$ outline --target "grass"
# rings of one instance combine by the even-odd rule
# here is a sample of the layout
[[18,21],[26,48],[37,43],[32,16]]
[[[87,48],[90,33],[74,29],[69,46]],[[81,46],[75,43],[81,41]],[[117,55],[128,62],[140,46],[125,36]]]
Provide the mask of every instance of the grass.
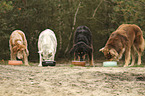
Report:
[[141,64],[142,65],[138,65],[130,66],[131,67],[145,67],[145,65]]

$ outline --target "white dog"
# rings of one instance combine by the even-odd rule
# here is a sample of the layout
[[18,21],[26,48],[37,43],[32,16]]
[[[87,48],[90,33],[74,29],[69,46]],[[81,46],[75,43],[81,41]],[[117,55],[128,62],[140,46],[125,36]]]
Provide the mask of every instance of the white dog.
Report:
[[29,65],[28,62],[28,58],[29,52],[27,46],[27,41],[25,35],[22,31],[18,30],[16,30],[13,32],[12,33],[10,37],[9,44],[11,53],[10,58],[11,56],[11,60],[16,60],[16,56],[18,59],[23,59],[23,60],[25,64],[25,65]]
[[53,31],[49,29],[45,29],[47,30],[42,31],[39,36],[38,45],[38,50],[40,51],[38,51],[40,59],[40,62],[38,66],[42,66],[42,60],[47,60],[54,61],[55,54],[56,52],[57,44],[57,40],[55,35]]

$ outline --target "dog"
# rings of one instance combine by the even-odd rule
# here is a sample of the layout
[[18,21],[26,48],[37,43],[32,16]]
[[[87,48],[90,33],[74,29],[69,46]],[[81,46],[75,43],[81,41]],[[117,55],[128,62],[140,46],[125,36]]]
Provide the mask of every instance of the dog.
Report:
[[141,57],[142,53],[144,50],[144,42],[143,33],[139,26],[138,26],[134,24],[123,24],[119,26],[118,29],[111,34],[105,46],[106,47],[100,48],[102,49],[98,50],[103,52],[105,57],[109,60],[117,60],[121,59],[124,52],[125,52],[125,63],[124,67],[127,67],[129,65],[131,57],[129,56],[132,55],[132,62],[130,66],[133,66],[135,62],[135,57],[136,53],[135,55],[136,51],[138,55],[138,65],[142,64],[141,63]]
[[45,29],[47,30],[42,31],[39,36],[38,43],[38,50],[40,51],[38,51],[40,59],[40,62],[38,66],[42,66],[42,62],[43,60],[47,60],[54,61],[55,54],[56,52],[57,44],[57,40],[55,35],[53,31],[49,29]]
[[87,26],[79,26],[76,30],[74,34],[73,46],[70,51],[71,55],[73,52],[74,56],[74,60],[75,60],[79,59],[77,60],[83,61],[85,58],[86,56],[86,54],[90,62],[90,66],[94,66],[93,61],[93,51],[92,38],[92,34],[90,30]]
[[10,54],[11,60],[16,60],[18,58],[19,59],[23,59],[23,60],[25,64],[26,65],[30,65],[28,64],[28,60],[29,52],[27,46],[28,46],[27,43],[27,41],[24,33],[20,30],[15,30],[15,32],[14,30],[10,36],[9,44],[10,48],[10,52],[12,52]]

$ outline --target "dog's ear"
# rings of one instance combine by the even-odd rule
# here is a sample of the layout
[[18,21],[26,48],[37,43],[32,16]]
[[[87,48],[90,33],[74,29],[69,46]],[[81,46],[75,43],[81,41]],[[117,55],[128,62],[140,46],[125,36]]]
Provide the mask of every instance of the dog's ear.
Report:
[[84,48],[85,51],[88,52],[92,52],[93,50],[91,47],[85,44],[86,46]]
[[74,52],[74,48],[71,48],[69,52],[69,54],[75,53]]
[[110,51],[106,48],[104,47],[99,50],[101,52],[108,52]]
[[74,53],[76,49],[76,45],[75,45],[70,49],[69,53],[72,54]]
[[17,46],[14,46],[13,49],[14,54],[16,54],[18,49],[17,50]]
[[110,54],[113,56],[118,56],[118,52],[114,49],[113,48],[109,50]]

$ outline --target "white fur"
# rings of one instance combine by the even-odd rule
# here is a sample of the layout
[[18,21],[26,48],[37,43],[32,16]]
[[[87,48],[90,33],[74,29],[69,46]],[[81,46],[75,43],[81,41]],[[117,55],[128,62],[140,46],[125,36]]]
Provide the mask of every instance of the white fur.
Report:
[[39,66],[42,66],[42,60],[49,60],[54,61],[55,54],[56,52],[57,44],[57,40],[55,35],[53,31],[49,29],[45,29],[47,30],[42,31],[39,36],[38,44],[38,48],[39,52],[38,50],[40,60],[39,63],[38,67]]

